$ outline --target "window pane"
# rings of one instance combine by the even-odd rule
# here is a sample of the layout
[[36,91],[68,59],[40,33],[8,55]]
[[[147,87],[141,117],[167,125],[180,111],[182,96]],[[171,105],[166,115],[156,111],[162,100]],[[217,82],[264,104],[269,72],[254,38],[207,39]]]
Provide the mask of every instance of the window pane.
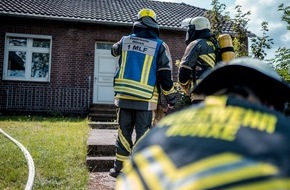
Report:
[[112,44],[102,43],[97,43],[97,49],[103,49],[110,50],[112,46]]
[[22,38],[10,37],[9,40],[9,46],[25,46],[23,47],[27,46],[27,39],[26,38]]
[[33,47],[40,47],[49,48],[50,46],[50,40],[44,39],[33,39]]
[[32,53],[32,62],[31,73],[31,77],[40,78],[44,78],[48,76],[49,62],[49,54],[47,53]]
[[24,77],[25,75],[25,68],[26,56],[26,52],[20,51],[9,51],[8,62],[8,75],[11,76],[19,76]]

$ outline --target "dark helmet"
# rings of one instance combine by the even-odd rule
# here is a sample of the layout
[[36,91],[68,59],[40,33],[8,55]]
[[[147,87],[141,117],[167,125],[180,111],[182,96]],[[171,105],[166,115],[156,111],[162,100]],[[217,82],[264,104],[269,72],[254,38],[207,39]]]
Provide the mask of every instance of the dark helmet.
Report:
[[244,86],[250,89],[264,102],[275,107],[275,109],[282,111],[285,107],[285,103],[290,100],[290,87],[281,77],[277,72],[268,65],[260,60],[256,59],[249,58],[243,57],[245,58],[237,58],[228,63],[229,64],[218,67],[206,74],[202,80],[193,90],[193,92],[199,94],[210,95],[222,89],[228,89],[237,86],[243,87]]
[[137,18],[133,25],[133,30],[134,32],[134,28],[138,27],[139,28],[148,28],[153,30],[157,32],[159,36],[159,26],[157,22],[156,15],[156,13],[151,9],[141,9],[138,13]]

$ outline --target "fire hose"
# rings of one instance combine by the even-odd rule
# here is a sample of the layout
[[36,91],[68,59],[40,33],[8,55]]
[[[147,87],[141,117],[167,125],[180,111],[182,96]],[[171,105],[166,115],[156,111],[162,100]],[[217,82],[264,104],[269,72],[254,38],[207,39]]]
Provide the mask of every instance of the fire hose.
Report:
[[21,150],[25,156],[26,160],[27,160],[29,172],[28,179],[26,185],[25,190],[31,190],[33,185],[34,180],[35,172],[34,162],[30,154],[26,148],[19,142],[10,136],[6,133],[0,128],[0,132],[7,138],[15,143]]

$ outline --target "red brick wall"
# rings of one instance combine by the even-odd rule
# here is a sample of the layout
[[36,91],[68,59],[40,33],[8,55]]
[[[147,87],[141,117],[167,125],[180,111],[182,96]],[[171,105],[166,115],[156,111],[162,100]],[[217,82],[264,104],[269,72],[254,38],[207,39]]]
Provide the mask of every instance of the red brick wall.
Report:
[[[2,92],[3,90],[3,86],[11,84],[30,86],[38,85],[52,87],[50,88],[69,87],[73,87],[88,88],[88,78],[90,75],[93,79],[94,71],[94,55],[95,41],[116,42],[124,35],[131,33],[131,27],[109,26],[85,23],[42,20],[38,20],[19,18],[0,18],[0,71],[2,77],[3,72],[4,47],[5,33],[17,33],[43,35],[47,35],[52,36],[51,77],[51,81],[46,83],[25,82],[7,81],[3,81],[1,76],[0,87],[2,86]],[[184,42],[185,32],[160,30],[161,38],[166,42],[170,49],[174,65],[176,60],[180,60],[186,47]],[[175,81],[178,69],[174,67]],[[3,95],[0,99],[1,104],[3,108]],[[92,89],[91,91],[90,100],[92,103]],[[91,89],[93,88],[93,84],[91,81]]]

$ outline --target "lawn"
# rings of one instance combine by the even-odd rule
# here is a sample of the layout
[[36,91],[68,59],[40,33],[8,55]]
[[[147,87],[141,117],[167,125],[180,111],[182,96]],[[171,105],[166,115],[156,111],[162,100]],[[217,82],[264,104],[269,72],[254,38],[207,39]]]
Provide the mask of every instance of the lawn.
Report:
[[[33,159],[35,167],[35,176],[33,186],[33,190],[49,190],[74,189],[78,190],[87,189],[88,185],[89,175],[85,162],[87,150],[87,138],[89,133],[88,120],[81,118],[51,117],[9,116],[0,116],[0,128],[23,145],[29,152]],[[22,151],[17,145],[0,133],[0,190],[17,190],[25,188],[28,176],[28,167],[26,159]]]

